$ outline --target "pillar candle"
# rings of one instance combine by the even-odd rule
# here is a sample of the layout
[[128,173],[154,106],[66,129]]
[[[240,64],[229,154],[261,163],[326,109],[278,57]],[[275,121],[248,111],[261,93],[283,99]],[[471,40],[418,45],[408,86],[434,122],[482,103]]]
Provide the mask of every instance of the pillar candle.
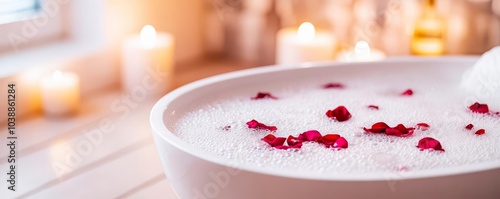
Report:
[[156,30],[150,24],[143,27],[140,35],[133,36],[125,40],[122,47],[122,84],[123,88],[126,92],[144,95],[144,91],[148,94],[157,95],[165,94],[169,86],[170,76],[173,70],[174,62],[174,39],[171,34],[163,32],[156,33]]
[[80,103],[80,86],[79,77],[74,73],[68,72],[55,71],[52,75],[42,78],[40,85],[41,86],[40,93],[41,91],[42,105],[43,111],[47,114],[56,116],[67,115],[75,112],[79,109]]
[[305,62],[332,60],[333,59],[336,45],[336,41],[334,37],[331,33],[324,31],[316,31],[312,23],[304,22],[298,29],[290,28],[286,28],[279,31],[277,35],[277,39],[276,60],[277,64],[298,63]]

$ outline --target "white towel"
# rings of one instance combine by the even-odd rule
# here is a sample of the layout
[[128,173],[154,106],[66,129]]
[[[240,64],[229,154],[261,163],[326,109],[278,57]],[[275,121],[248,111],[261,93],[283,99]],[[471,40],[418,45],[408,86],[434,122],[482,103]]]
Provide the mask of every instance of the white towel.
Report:
[[487,103],[496,106],[500,106],[500,46],[497,46],[489,51],[484,53],[480,58],[469,70],[465,72],[462,81],[462,87],[468,91],[476,98],[478,102],[483,103]]

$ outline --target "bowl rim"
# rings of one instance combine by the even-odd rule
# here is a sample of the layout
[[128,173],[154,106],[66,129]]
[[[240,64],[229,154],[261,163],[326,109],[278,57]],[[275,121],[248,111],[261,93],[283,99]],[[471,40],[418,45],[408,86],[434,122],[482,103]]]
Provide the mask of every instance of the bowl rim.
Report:
[[[500,160],[467,165],[455,167],[440,168],[424,170],[419,170],[407,172],[388,171],[363,173],[335,173],[333,174],[307,171],[295,172],[273,168],[268,168],[245,164],[238,164],[235,160],[230,160],[202,150],[186,143],[169,131],[164,122],[164,112],[172,101],[194,89],[206,86],[218,82],[247,76],[279,71],[300,70],[311,67],[334,67],[357,64],[369,65],[373,62],[340,63],[338,62],[309,62],[305,63],[282,65],[274,65],[241,70],[217,75],[198,80],[180,87],[163,96],[153,107],[150,116],[150,121],[153,133],[162,138],[165,142],[186,153],[200,159],[222,166],[235,168],[244,171],[274,176],[299,179],[329,181],[377,181],[402,180],[426,178],[464,174],[483,171],[500,168]],[[439,62],[451,62],[473,61],[477,60],[478,56],[448,56],[446,57],[433,58],[401,57],[394,57],[376,63],[385,63],[424,62],[432,61]]]

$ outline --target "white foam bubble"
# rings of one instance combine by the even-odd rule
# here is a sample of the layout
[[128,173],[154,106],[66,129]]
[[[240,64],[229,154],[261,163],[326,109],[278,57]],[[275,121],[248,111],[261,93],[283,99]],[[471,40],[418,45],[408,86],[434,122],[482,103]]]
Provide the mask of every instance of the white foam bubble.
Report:
[[[349,87],[341,90],[331,89],[321,89],[320,85],[324,82],[301,87],[295,90],[285,89],[273,92],[280,100],[250,100],[250,96],[240,96],[207,104],[199,109],[185,114],[175,126],[176,134],[184,141],[203,150],[211,152],[225,158],[262,167],[335,173],[416,170],[450,167],[500,160],[500,118],[471,113],[463,103],[466,95],[458,88],[445,90],[432,88],[422,85],[416,85],[412,88],[415,92],[414,96],[406,97],[397,95],[404,90],[396,90],[389,85],[376,85],[355,82],[345,82]],[[336,133],[345,137],[349,143],[349,148],[342,150],[332,150],[315,143],[305,143],[300,150],[278,150],[270,147],[260,139],[270,132],[266,131],[248,129],[245,122],[255,119],[265,124],[278,126],[275,136],[295,135],[314,128],[324,134]],[[409,127],[424,121],[432,126],[428,131],[416,130],[413,136],[404,138],[381,135],[371,135],[363,132],[362,127],[368,127],[379,121],[387,122],[391,127],[401,123]],[[353,116],[349,121],[343,122],[332,121],[324,115],[328,109],[333,109],[340,105],[346,106]],[[440,141],[446,152],[437,152],[421,151],[415,146],[422,137],[432,137]],[[479,136],[474,135],[475,130],[480,128],[486,129],[486,134]],[[463,127],[471,122],[476,128],[470,132]],[[381,110],[371,110],[366,107],[371,104],[378,105]],[[232,126],[229,131],[221,129],[228,125]]]

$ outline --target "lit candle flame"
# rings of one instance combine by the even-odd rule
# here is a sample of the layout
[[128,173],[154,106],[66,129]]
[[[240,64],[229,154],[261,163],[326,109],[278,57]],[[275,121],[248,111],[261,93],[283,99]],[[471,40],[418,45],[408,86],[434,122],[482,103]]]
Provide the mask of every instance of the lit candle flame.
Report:
[[54,71],[53,75],[52,75],[55,81],[56,80],[57,81],[61,79],[62,75],[62,72],[59,70],[55,70],[57,71]]
[[156,31],[154,27],[150,25],[145,25],[142,29],[140,34],[141,42],[146,48],[152,48],[155,46],[156,36]]
[[303,42],[310,42],[314,39],[315,35],[315,28],[313,24],[309,22],[303,22],[299,27],[297,33],[299,40]]
[[371,50],[369,45],[366,41],[360,40],[362,41],[357,42],[354,49],[354,56],[359,59],[360,58],[369,58],[371,54]]

